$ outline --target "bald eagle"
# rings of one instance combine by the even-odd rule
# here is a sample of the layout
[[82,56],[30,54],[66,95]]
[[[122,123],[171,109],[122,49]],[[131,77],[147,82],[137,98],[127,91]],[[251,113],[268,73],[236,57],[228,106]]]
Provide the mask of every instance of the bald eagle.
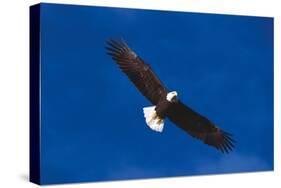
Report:
[[227,153],[233,149],[235,141],[230,133],[224,131],[213,124],[210,120],[196,112],[181,102],[178,98],[178,93],[175,91],[168,91],[153,71],[151,67],[147,64],[128,46],[124,40],[108,40],[106,46],[107,52],[117,64],[119,67],[133,83],[136,87],[153,105],[153,106],[143,108],[144,116],[146,124],[153,130],[158,132],[162,132],[164,127],[164,119],[167,118],[180,128],[193,137],[198,139],[210,146],[214,147],[224,153]]

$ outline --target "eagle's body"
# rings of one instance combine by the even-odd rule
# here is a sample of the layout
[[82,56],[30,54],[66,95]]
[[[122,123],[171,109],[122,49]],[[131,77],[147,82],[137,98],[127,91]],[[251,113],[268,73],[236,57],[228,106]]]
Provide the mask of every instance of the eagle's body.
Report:
[[[166,118],[169,108],[173,105],[173,101],[169,101],[169,100],[165,98],[165,99],[159,101],[157,105],[156,106],[155,110],[157,115],[161,118],[163,119]],[[174,102],[176,102],[175,100]],[[176,99],[176,96],[175,97]]]
[[147,124],[151,129],[162,133],[164,125],[164,120],[168,114],[169,111],[174,103],[177,102],[176,95],[177,97],[177,92],[173,91],[174,92],[169,92],[166,97],[162,97],[155,106],[147,107],[143,108],[144,114],[145,119]]
[[234,140],[232,139],[230,134],[218,128],[210,121],[206,118],[185,105],[177,97],[177,91],[169,92],[161,82],[148,64],[147,64],[132,50],[128,46],[125,42],[110,40],[107,47],[108,53],[116,62],[122,70],[134,84],[137,88],[153,105],[153,106],[143,108],[145,120],[148,126],[153,130],[159,132],[163,132],[164,123],[164,119],[167,118],[173,122],[180,128],[192,136],[203,141],[205,143],[218,149],[223,152],[231,151],[234,146],[233,144]]

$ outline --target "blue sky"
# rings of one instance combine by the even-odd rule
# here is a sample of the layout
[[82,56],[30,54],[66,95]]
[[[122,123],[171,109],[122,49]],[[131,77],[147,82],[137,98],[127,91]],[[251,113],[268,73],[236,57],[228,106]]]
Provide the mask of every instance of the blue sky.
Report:
[[[143,178],[211,174],[273,170],[273,18],[172,12],[63,5],[43,4],[41,8],[41,81],[42,85],[41,150],[41,179],[43,184],[88,181],[98,181]],[[168,89],[178,91],[179,98],[189,106],[207,117],[224,130],[233,133],[237,144],[232,154],[224,155],[194,139],[179,129],[168,120],[166,120],[163,134],[155,132],[146,127],[141,108],[151,105],[136,89],[105,52],[105,41],[111,38],[123,38],[154,70]]]

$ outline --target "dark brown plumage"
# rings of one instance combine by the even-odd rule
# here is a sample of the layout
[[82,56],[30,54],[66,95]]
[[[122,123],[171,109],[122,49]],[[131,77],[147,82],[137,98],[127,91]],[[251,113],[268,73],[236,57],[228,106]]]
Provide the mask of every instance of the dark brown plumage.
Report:
[[188,133],[192,136],[203,141],[204,143],[214,147],[218,149],[223,152],[227,152],[231,151],[234,146],[233,142],[235,142],[231,137],[232,135],[222,130],[217,127],[210,121],[206,118],[191,109],[182,103],[183,102],[178,101],[177,103],[173,104],[169,110],[167,117],[179,127]]
[[198,139],[202,141],[207,145],[212,146],[221,151],[227,153],[233,149],[235,140],[233,140],[232,135],[222,130],[216,126],[210,121],[206,118],[188,107],[178,100],[172,103],[167,103],[166,97],[168,93],[168,91],[158,78],[149,65],[144,62],[134,51],[130,49],[126,43],[123,41],[108,40],[107,45],[107,52],[116,62],[120,68],[128,77],[134,84],[138,89],[152,104],[156,105],[156,111],[161,118],[167,117],[173,122],[180,128],[189,134],[193,137]]
[[155,105],[160,101],[160,98],[167,95],[167,91],[164,86],[161,82],[153,72],[149,65],[144,63],[142,59],[136,55],[136,53],[129,48],[126,43],[122,41],[118,41],[110,40],[107,47],[107,53],[112,56],[112,59],[115,60],[121,69],[135,85],[142,94],[149,99],[151,103]]

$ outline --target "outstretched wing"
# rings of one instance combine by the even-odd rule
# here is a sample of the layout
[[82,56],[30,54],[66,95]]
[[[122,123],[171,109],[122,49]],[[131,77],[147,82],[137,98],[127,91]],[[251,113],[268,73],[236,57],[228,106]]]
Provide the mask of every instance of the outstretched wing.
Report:
[[106,47],[108,55],[112,56],[112,59],[116,61],[120,68],[128,77],[145,97],[150,100],[150,102],[156,105],[162,97],[166,96],[167,92],[164,86],[161,82],[157,77],[148,64],[145,64],[143,60],[132,50],[128,46],[124,41],[109,40],[107,43],[109,45]]
[[224,152],[228,153],[230,151],[234,148],[234,142],[235,142],[232,137],[232,135],[222,130],[217,127],[211,122],[206,118],[202,116],[185,105],[181,102],[179,101],[176,103],[174,103],[167,113],[167,117],[179,127],[188,133],[192,136],[203,141],[204,143],[214,147],[223,152],[224,154]]

